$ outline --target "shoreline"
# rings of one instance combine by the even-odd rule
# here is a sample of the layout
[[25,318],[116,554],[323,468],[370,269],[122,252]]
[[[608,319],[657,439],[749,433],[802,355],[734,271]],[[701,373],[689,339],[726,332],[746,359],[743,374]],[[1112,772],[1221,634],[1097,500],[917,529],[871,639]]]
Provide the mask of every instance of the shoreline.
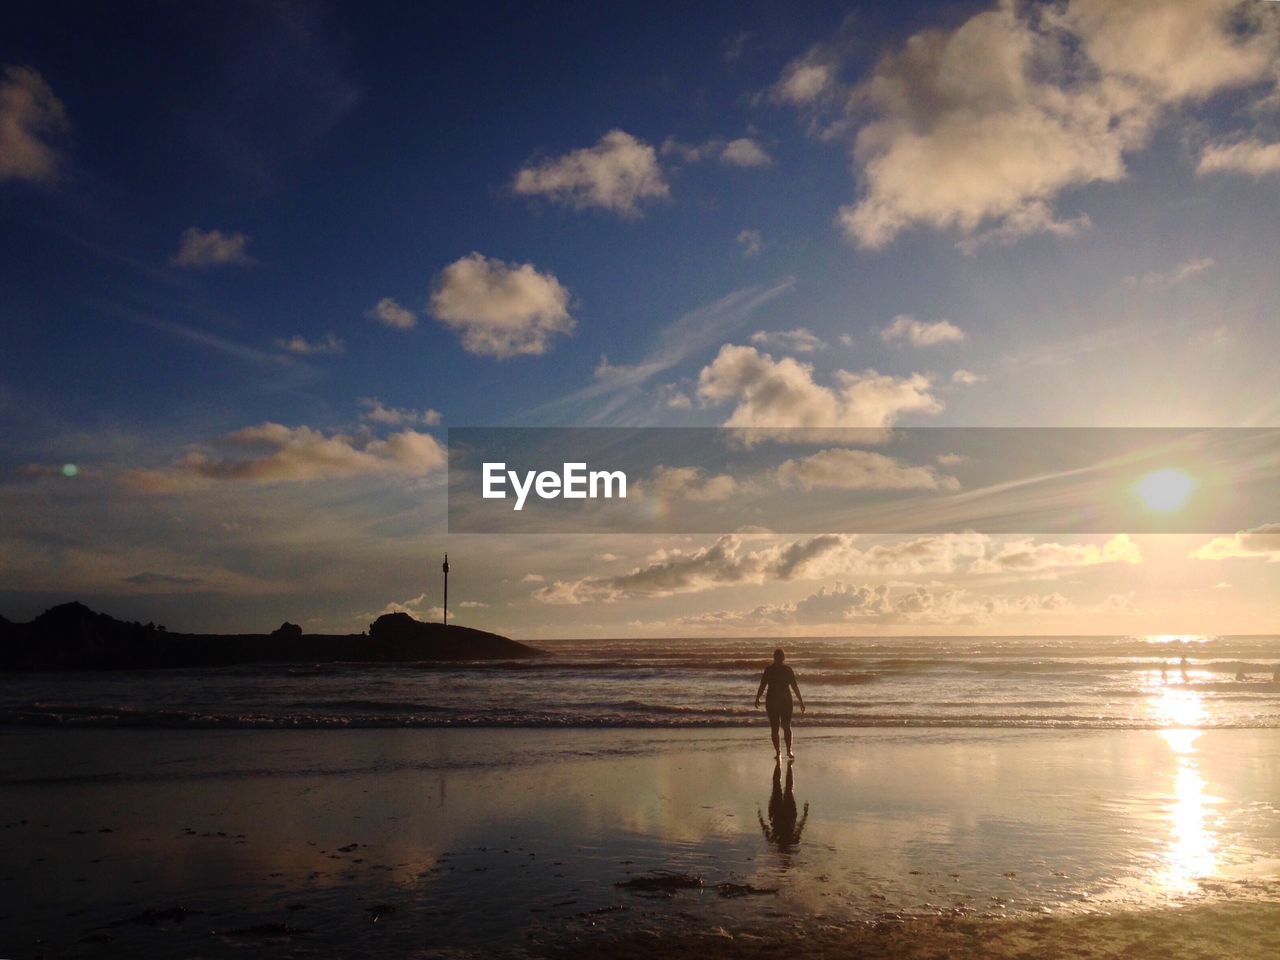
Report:
[[857,957],[863,960],[1013,960],[1017,958],[1128,958],[1132,960],[1169,960],[1183,957],[1259,960],[1280,955],[1280,887],[1272,883],[1260,899],[1249,902],[1229,901],[1180,907],[1132,908],[1107,914],[1034,916],[988,919],[949,917],[890,918],[849,924],[814,923],[813,918],[794,918],[781,930],[727,932],[723,927],[674,934],[655,929],[622,936],[579,936],[578,940],[552,946],[541,955],[557,960],[640,960],[660,956],[678,960],[729,957],[751,960],[784,956],[791,960],[833,960],[838,957]]
[[[12,956],[234,956],[255,943],[342,954],[401,956],[507,956],[619,957],[663,955],[752,956],[783,949],[793,956],[974,956],[1073,955],[1041,944],[1092,942],[1101,957],[1160,936],[1168,924],[1192,923],[1225,956],[1243,956],[1235,935],[1276,917],[1280,855],[1280,734],[1269,730],[1172,731],[798,728],[795,767],[774,765],[765,730],[293,730],[63,730],[9,727],[0,732],[0,913],[0,945]],[[704,886],[671,892],[624,885],[668,873],[701,877]]]

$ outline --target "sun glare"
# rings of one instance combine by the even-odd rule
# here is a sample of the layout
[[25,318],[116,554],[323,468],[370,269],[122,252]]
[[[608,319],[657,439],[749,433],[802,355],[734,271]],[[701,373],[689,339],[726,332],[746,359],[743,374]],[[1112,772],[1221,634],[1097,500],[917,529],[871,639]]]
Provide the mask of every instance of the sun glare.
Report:
[[1133,492],[1148,509],[1159,512],[1171,512],[1181,508],[1186,503],[1196,486],[1196,482],[1186,471],[1174,468],[1166,468],[1149,473],[1140,479],[1133,487]]

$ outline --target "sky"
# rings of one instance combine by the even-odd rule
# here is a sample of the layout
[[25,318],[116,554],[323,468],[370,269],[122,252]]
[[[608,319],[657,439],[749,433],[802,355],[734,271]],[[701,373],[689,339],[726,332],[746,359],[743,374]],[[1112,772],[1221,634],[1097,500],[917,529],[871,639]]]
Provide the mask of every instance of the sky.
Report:
[[[462,426],[1001,427],[1280,427],[1277,248],[1280,214],[1280,5],[1269,0],[1071,0],[1057,3],[705,4],[659,13],[649,4],[36,4],[8,10],[0,49],[0,614],[22,620],[66,599],[180,630],[270,630],[287,618],[317,632],[358,632],[383,611],[438,616],[441,555],[451,554],[451,620],[524,638],[583,636],[1280,632],[1280,516],[1203,534],[769,533],[770,525],[705,534],[448,534],[446,430]],[[710,504],[708,476],[664,474],[668,494]]]

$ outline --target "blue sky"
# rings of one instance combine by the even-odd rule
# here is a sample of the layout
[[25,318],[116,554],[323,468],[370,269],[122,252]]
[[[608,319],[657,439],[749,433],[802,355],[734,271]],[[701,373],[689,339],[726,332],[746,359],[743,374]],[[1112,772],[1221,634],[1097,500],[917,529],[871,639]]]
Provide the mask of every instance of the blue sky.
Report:
[[[715,548],[715,540],[446,538],[439,450],[447,426],[526,424],[1276,426],[1275,256],[1280,175],[1280,8],[1263,0],[1157,0],[1120,6],[1080,0],[1062,4],[709,4],[657,15],[650,7],[277,4],[92,6],[48,4],[12,10],[0,44],[0,312],[8,348],[0,352],[0,503],[8,529],[0,543],[3,614],[24,617],[67,597],[186,628],[266,628],[285,616],[345,631],[394,606],[429,616],[438,552],[491,570],[464,620],[517,633],[737,630],[1197,630],[1219,622],[1230,590],[1233,629],[1277,629],[1265,600],[1280,551],[1266,534],[1239,532],[1217,561],[1188,559],[1204,544],[1156,539],[1138,562],[1037,566],[1024,584],[991,573],[1002,542],[983,543],[983,562],[876,568],[852,555],[785,582],[758,566],[663,596],[640,588],[603,602],[549,603],[539,584],[581,582],[603,563],[638,571]],[[887,592],[875,608],[835,604],[831,621],[803,620],[794,605],[838,584]],[[1159,592],[1172,576],[1205,592],[1201,601]],[[919,617],[908,598],[920,589],[939,605]]]

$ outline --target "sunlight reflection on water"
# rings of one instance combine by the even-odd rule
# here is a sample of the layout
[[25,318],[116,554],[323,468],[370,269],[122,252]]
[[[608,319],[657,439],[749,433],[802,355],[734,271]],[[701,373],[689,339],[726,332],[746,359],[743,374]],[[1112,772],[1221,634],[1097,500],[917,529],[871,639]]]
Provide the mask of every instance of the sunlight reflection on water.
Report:
[[1193,893],[1198,889],[1200,879],[1214,875],[1217,864],[1218,839],[1210,821],[1211,807],[1218,799],[1206,793],[1206,782],[1201,772],[1197,745],[1204,731],[1195,728],[1207,720],[1208,716],[1202,696],[1193,689],[1164,686],[1152,697],[1152,713],[1166,728],[1159,733],[1172,752],[1175,765],[1168,802],[1169,838],[1162,862],[1153,879],[1157,888],[1174,895]]

